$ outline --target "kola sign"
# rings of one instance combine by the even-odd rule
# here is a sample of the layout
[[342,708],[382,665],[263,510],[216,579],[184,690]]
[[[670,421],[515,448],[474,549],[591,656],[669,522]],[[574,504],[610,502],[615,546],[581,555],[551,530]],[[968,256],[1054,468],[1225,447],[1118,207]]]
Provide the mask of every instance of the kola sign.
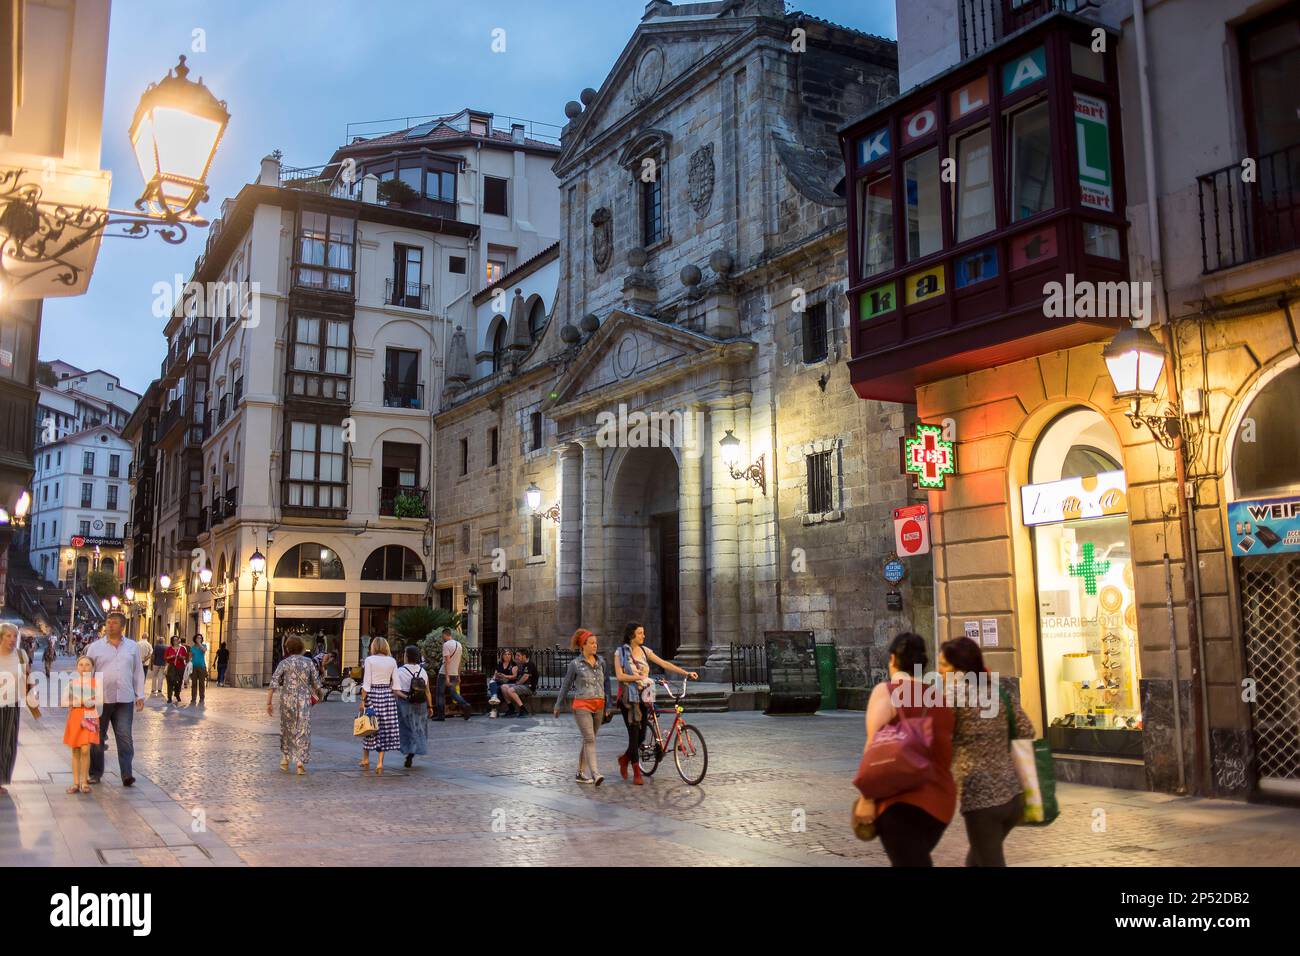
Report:
[[930,552],[930,543],[928,521],[928,505],[919,504],[893,510],[896,544],[896,553],[901,557],[907,557],[923,555]]

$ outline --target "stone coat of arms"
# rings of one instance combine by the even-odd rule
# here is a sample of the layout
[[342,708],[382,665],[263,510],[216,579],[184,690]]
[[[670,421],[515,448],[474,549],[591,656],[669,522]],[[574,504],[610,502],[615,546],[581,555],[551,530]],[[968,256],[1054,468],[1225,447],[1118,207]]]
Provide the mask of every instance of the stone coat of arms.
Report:
[[715,169],[713,155],[713,144],[709,143],[698,148],[691,156],[688,175],[688,198],[698,217],[706,216],[710,208],[715,182]]
[[604,273],[611,262],[613,249],[612,230],[612,211],[607,207],[600,207],[593,214],[591,218],[592,230],[592,252],[593,262],[598,272]]

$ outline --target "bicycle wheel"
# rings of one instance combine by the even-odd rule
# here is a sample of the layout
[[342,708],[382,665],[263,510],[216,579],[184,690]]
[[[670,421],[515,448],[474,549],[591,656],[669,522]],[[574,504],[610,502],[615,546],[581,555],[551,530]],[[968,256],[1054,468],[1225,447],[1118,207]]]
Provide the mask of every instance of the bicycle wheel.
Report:
[[697,728],[688,724],[682,724],[674,748],[674,761],[679,774],[688,785],[697,785],[704,779],[708,764],[707,749],[703,736]]
[[652,776],[656,770],[663,756],[663,750],[656,741],[655,728],[653,724],[645,730],[644,737],[640,746],[638,756],[638,764],[644,776]]

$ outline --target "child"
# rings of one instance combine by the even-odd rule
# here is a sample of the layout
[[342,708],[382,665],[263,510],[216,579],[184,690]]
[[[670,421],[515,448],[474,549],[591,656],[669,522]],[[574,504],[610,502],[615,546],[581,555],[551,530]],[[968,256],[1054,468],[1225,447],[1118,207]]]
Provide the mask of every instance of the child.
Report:
[[90,746],[99,742],[97,683],[94,673],[94,663],[89,657],[80,656],[76,665],[76,675],[64,690],[62,704],[69,708],[64,734],[64,743],[72,749],[73,785],[67,788],[66,793],[90,793],[89,778]]

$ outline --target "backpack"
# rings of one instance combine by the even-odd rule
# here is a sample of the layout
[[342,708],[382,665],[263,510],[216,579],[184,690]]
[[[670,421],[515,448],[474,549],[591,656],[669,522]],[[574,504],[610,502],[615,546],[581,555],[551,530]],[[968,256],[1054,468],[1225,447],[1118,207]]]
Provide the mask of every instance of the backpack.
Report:
[[410,687],[407,693],[407,699],[409,703],[424,703],[428,701],[427,686],[427,682],[423,677],[419,676],[420,670],[418,669],[412,677]]

